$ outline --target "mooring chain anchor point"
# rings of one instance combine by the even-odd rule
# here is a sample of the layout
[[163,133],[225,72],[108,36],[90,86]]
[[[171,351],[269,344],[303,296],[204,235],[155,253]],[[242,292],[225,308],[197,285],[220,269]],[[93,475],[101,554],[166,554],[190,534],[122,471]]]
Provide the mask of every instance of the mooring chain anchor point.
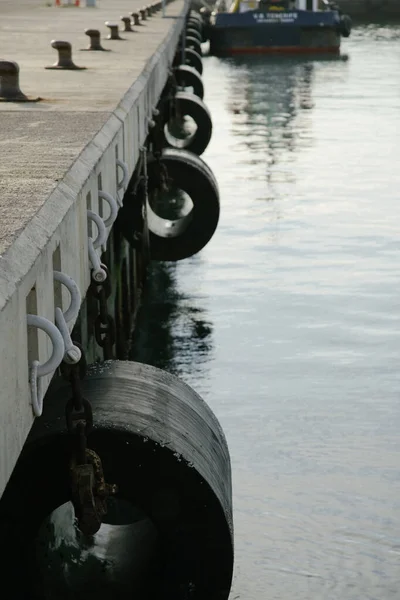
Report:
[[54,49],[58,51],[58,60],[55,64],[50,66],[46,66],[45,69],[50,70],[86,70],[86,67],[80,67],[74,64],[72,57],[72,46],[70,42],[66,41],[52,40],[51,45]]
[[99,313],[96,318],[94,323],[95,337],[97,344],[103,349],[104,361],[113,358],[113,349],[116,339],[115,323],[113,318],[108,311],[108,300],[112,294],[111,283],[107,267],[103,264],[102,267],[106,272],[107,276],[104,282],[100,283],[92,281],[90,289],[92,294],[99,302]]
[[65,409],[66,423],[69,434],[77,439],[76,449],[70,461],[70,476],[72,503],[74,508],[79,530],[85,535],[92,536],[100,529],[103,517],[107,512],[107,496],[117,493],[117,486],[106,484],[100,457],[92,450],[87,447],[87,438],[93,427],[93,414],[91,404],[83,395],[81,382],[86,373],[86,360],[82,347],[78,344],[79,348],[82,352],[81,364],[69,365],[64,364],[61,370],[64,378],[71,383],[72,396],[68,401]]
[[21,91],[19,83],[19,71],[20,71],[18,63],[11,61],[0,60],[0,102],[37,102],[42,99],[39,97],[31,97],[27,96]]
[[104,515],[107,513],[107,498],[117,493],[118,489],[115,484],[107,484],[104,479],[103,469],[100,457],[92,449],[86,449],[86,464],[78,464],[72,459],[70,466],[72,499],[79,530],[85,535],[91,536],[98,532],[101,526]]

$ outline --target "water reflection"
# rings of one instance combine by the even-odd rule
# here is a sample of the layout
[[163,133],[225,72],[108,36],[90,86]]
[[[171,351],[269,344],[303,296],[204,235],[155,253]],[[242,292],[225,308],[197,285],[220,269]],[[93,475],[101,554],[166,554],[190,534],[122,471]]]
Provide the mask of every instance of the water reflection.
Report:
[[[398,356],[400,341],[398,231],[396,218],[400,180],[397,156],[400,102],[397,74],[400,67],[399,29],[359,28],[346,44],[352,60],[221,60],[211,56],[204,60],[205,100],[213,115],[214,135],[204,157],[217,175],[221,194],[221,219],[215,237],[197,258],[171,265],[154,265],[145,315],[151,314],[153,323],[135,339],[137,352],[149,362],[179,373],[206,398],[225,429],[232,457],[235,517],[236,575],[231,600],[361,600],[397,600],[399,596],[399,429],[400,425]],[[196,323],[200,314],[200,336],[196,335]]]
[[[221,60],[211,56],[204,61],[205,100],[213,114],[214,136],[204,156],[217,175],[221,193],[221,219],[216,235],[195,263],[180,262],[174,273],[176,289],[195,305],[199,296],[213,323],[213,358],[207,366],[210,391],[207,399],[226,432],[232,457],[235,513],[236,575],[231,597],[242,600],[321,600],[398,599],[399,520],[398,515],[400,487],[398,430],[400,425],[398,352],[400,317],[398,307],[398,226],[394,218],[400,182],[396,153],[400,110],[399,88],[394,74],[400,69],[398,40],[368,30],[345,42],[352,60]],[[195,390],[204,382],[191,380]]]
[[[201,298],[191,299],[177,289],[176,280],[177,263],[154,262],[150,266],[146,290],[139,313],[130,353],[130,359],[149,364],[179,376],[184,376],[186,381],[191,380],[206,379],[208,365],[212,357],[213,352],[212,325],[205,309],[201,304]],[[198,259],[194,258],[188,260],[195,263]]]
[[275,58],[267,61],[254,57],[227,61],[229,68],[228,75],[231,92],[227,108],[232,115],[232,133],[238,141],[238,151],[242,153],[241,160],[251,168],[261,164],[266,165],[263,171],[264,189],[264,200],[282,199],[290,195],[297,178],[293,165],[295,151],[300,151],[313,143],[310,111],[314,106],[312,92],[315,68],[313,62],[302,60]]

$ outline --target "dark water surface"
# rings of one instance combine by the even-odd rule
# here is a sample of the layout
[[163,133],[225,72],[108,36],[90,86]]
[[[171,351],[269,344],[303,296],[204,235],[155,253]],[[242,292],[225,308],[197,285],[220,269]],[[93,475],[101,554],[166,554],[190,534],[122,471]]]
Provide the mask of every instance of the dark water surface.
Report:
[[205,57],[205,100],[214,117],[214,136],[204,156],[220,183],[222,213],[218,231],[206,249],[197,256],[177,264],[154,265],[132,357],[179,374],[206,399],[224,426],[231,452],[233,473],[236,551],[235,577],[231,598],[245,600],[383,600],[400,599],[400,293],[399,232],[400,167],[400,27],[358,27],[342,48],[350,60],[223,60]]

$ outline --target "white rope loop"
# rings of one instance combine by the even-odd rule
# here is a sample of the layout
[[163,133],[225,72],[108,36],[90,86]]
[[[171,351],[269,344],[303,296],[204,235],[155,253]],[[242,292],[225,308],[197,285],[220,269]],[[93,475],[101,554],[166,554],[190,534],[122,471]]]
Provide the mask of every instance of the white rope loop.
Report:
[[81,352],[79,348],[73,344],[68,326],[63,313],[61,309],[58,306],[55,310],[55,321],[58,328],[63,338],[65,351],[63,358],[64,362],[71,364],[76,364],[81,358]]
[[44,394],[43,383],[41,378],[54,372],[59,366],[63,359],[65,350],[64,340],[58,328],[46,318],[37,315],[27,314],[27,325],[31,327],[35,327],[44,331],[50,338],[52,343],[53,349],[51,356],[45,363],[41,364],[37,360],[33,361],[30,367],[30,374],[29,378],[30,382],[31,400],[34,415],[37,417],[41,416],[43,409],[43,402]]
[[92,279],[98,283],[101,283],[105,281],[107,277],[106,271],[102,268],[99,256],[96,251],[96,249],[106,243],[107,237],[107,231],[104,222],[99,215],[88,209],[87,214],[88,220],[94,221],[98,230],[98,234],[94,241],[91,237],[88,237],[88,249],[89,257],[92,267]]
[[63,314],[65,321],[68,323],[77,317],[80,309],[81,303],[81,295],[78,286],[72,278],[66,274],[59,271],[54,271],[53,274],[54,279],[64,285],[68,290],[70,294],[71,298],[70,304],[67,310]]
[[70,334],[68,323],[72,320],[76,318],[79,312],[81,303],[81,295],[78,286],[72,278],[62,272],[54,271],[53,274],[54,279],[62,283],[69,290],[71,297],[71,301],[67,310],[63,313],[61,308],[56,307],[55,312],[55,321],[57,326],[60,331],[64,341],[65,350],[63,360],[69,364],[76,364],[81,358],[81,352],[79,348],[73,344]]
[[99,199],[105,200],[108,204],[110,208],[110,213],[109,217],[105,220],[103,219],[105,227],[111,227],[115,221],[117,217],[118,213],[118,206],[116,201],[112,195],[100,189],[98,195]]
[[87,218],[95,223],[97,227],[98,232],[97,237],[93,240],[92,238],[93,246],[96,249],[105,244],[107,239],[107,233],[104,221],[98,214],[90,210],[87,210]]
[[123,173],[123,177],[121,181],[117,181],[117,189],[123,189],[127,187],[129,179],[129,176],[128,167],[126,163],[119,159],[116,159],[117,168],[118,167],[121,169]]

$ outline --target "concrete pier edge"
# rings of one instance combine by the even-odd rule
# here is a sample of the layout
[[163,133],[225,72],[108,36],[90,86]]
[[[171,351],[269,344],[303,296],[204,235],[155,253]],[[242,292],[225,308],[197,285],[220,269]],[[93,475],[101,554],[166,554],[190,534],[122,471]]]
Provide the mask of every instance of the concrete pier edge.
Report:
[[[37,314],[54,323],[54,292],[53,273],[56,255],[62,271],[74,279],[84,299],[90,280],[90,265],[88,257],[88,239],[86,214],[88,193],[92,195],[94,212],[98,212],[98,175],[102,177],[102,189],[122,197],[124,190],[117,190],[116,156],[126,163],[131,177],[139,157],[139,152],[148,132],[148,121],[165,85],[189,6],[190,0],[178,0],[167,6],[183,5],[176,17],[168,19],[170,25],[167,34],[156,51],[147,61],[140,75],[130,86],[106,121],[80,153],[36,213],[16,236],[0,257],[0,359],[2,378],[2,388],[0,406],[0,420],[2,424],[0,431],[0,496],[4,490],[34,420],[29,389],[28,337],[26,320],[28,295],[34,289],[37,297]],[[49,338],[40,332],[38,336],[39,361],[43,364],[51,354],[52,346]],[[69,295],[63,288],[63,311],[69,303]],[[51,374],[43,378],[45,390],[51,379]],[[74,323],[69,322],[70,331]]]

